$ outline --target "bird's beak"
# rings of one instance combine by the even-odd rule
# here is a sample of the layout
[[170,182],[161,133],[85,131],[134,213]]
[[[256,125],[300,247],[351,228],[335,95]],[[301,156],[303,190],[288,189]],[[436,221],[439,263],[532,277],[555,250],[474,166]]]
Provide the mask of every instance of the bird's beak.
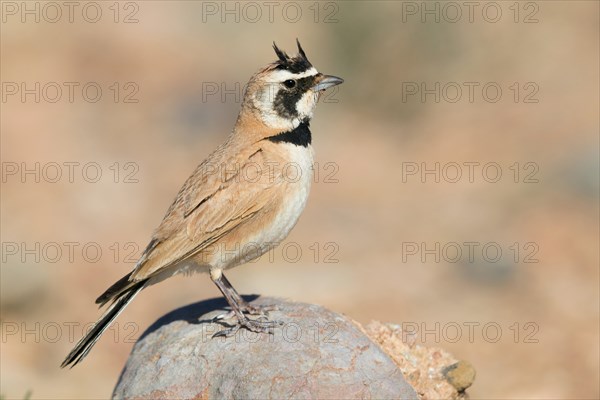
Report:
[[322,91],[334,86],[338,85],[344,82],[343,79],[335,76],[327,75],[322,75],[317,80],[315,85],[310,88],[316,92]]

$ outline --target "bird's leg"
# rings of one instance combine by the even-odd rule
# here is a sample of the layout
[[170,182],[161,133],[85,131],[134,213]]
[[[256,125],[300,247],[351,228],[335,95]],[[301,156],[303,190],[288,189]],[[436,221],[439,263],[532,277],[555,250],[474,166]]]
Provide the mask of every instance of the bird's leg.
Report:
[[[255,306],[250,304],[243,299],[231,284],[225,276],[225,275],[221,273],[221,278],[223,283],[232,296],[235,300],[239,306],[240,310],[244,313],[251,315],[257,315],[264,316],[270,311],[277,310],[277,306],[273,305]],[[230,318],[234,315],[228,315],[228,318],[223,317],[218,319],[225,319]]]
[[231,308],[236,318],[237,317],[238,323],[233,327],[216,333],[213,337],[220,336],[232,336],[242,327],[254,332],[259,332],[272,333],[276,323],[270,321],[264,316],[259,320],[252,320],[245,316],[243,312],[244,308],[249,306],[235,290],[222,273],[221,271],[211,271],[211,278],[217,286],[224,296]]

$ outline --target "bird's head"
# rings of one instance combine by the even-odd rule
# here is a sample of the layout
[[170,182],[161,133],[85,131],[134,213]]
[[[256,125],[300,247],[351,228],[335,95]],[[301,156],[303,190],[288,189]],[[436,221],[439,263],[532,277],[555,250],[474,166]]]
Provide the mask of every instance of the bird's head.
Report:
[[273,46],[278,60],[268,65],[253,76],[248,84],[244,97],[244,107],[251,109],[264,124],[271,128],[283,131],[295,129],[302,122],[306,122],[312,118],[319,96],[324,90],[342,83],[343,79],[318,72],[309,61],[299,42],[297,40],[298,52],[296,56],[291,57],[277,47],[274,42]]

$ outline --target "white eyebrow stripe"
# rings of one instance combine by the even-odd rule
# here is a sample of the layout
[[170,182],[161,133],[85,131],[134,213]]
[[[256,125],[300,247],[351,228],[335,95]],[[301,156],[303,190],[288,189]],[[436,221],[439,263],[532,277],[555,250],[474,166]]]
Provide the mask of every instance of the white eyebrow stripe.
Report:
[[299,79],[311,76],[317,75],[318,71],[313,67],[304,72],[300,73],[293,73],[286,70],[276,70],[270,73],[270,78],[277,82],[282,82],[289,79]]

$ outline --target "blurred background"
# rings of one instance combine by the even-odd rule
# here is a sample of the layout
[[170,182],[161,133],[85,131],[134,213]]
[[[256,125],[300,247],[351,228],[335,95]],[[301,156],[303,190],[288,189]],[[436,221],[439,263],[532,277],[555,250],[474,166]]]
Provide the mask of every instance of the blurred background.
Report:
[[473,364],[478,374],[470,396],[480,399],[594,399],[599,397],[599,3],[586,1],[488,2],[265,2],[135,1],[129,2],[2,2],[1,38],[2,265],[1,270],[1,394],[4,398],[87,399],[109,397],[136,338],[157,318],[176,308],[221,294],[205,275],[171,279],[140,294],[99,342],[83,364],[68,372],[57,367],[85,329],[100,315],[93,299],[130,269],[186,177],[227,136],[236,119],[244,84],[256,70],[275,59],[271,42],[294,54],[296,37],[320,72],[342,76],[346,83],[322,98],[312,124],[316,176],[307,209],[284,245],[255,262],[230,271],[229,278],[241,293],[277,296],[321,305],[365,323],[373,319],[396,323],[417,334],[419,344],[442,347]]

